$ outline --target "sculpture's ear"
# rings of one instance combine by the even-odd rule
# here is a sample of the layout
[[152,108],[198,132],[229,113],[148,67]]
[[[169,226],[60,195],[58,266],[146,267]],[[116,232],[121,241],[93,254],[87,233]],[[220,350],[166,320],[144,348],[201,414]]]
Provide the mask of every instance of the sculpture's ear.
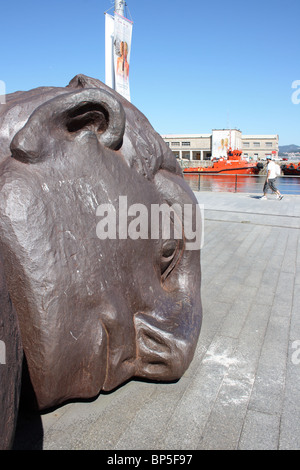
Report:
[[119,147],[122,141],[125,129],[125,112],[121,103],[110,93],[100,89],[91,88],[60,95],[48,101],[36,109],[32,114],[23,128],[14,136],[10,147],[13,157],[27,163],[33,163],[38,161],[42,158],[43,152],[43,147],[51,136],[57,140],[69,140],[75,139],[84,132],[93,132],[101,144],[108,148],[115,149]]

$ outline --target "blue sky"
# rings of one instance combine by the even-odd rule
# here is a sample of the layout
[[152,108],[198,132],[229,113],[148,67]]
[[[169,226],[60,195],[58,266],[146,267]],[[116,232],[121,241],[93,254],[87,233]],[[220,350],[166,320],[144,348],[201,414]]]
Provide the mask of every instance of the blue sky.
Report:
[[[300,79],[300,41],[299,34],[300,0],[215,0],[210,2],[198,0],[127,0],[127,6],[134,24],[133,28],[130,71],[131,100],[147,117],[157,132],[162,134],[183,133],[209,133],[216,128],[238,128],[245,134],[279,134],[279,145],[295,144],[300,145],[300,104],[292,103],[292,83]],[[114,0],[26,0],[1,0],[1,56],[0,79],[6,83],[6,93],[42,86],[64,86],[79,72],[105,81],[104,52],[105,11],[113,12]]]

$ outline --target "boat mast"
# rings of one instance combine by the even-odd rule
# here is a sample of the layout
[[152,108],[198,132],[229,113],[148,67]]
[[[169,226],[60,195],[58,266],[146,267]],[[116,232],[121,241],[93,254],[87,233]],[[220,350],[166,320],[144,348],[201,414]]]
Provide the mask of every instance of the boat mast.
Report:
[[124,13],[125,1],[123,0],[115,0],[115,13],[119,14],[119,15],[124,17]]

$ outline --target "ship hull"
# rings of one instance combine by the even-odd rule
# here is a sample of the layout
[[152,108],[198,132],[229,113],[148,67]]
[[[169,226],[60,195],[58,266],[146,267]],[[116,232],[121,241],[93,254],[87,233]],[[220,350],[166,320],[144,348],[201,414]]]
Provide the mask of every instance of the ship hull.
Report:
[[184,174],[221,174],[219,173],[226,174],[258,174],[260,170],[257,166],[236,166],[228,165],[220,168],[216,167],[204,168],[199,167],[197,168],[187,168],[183,170]]

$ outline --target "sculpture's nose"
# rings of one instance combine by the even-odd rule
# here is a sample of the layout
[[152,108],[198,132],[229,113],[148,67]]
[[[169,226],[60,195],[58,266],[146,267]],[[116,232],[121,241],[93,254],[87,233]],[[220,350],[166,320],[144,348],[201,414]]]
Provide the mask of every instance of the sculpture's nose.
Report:
[[130,286],[126,293],[125,285],[106,293],[106,299],[101,306],[101,317],[108,338],[106,379],[103,386],[104,391],[111,390],[131,377],[136,376],[159,381],[175,380],[181,377],[190,364],[196,346],[200,323],[200,317],[195,310],[196,306],[200,307],[200,302],[196,294],[192,290],[190,295],[180,289],[174,287],[170,290],[165,289],[161,283],[155,270],[151,276],[148,269],[148,275],[144,277],[143,281],[138,282],[136,278],[128,279]]

